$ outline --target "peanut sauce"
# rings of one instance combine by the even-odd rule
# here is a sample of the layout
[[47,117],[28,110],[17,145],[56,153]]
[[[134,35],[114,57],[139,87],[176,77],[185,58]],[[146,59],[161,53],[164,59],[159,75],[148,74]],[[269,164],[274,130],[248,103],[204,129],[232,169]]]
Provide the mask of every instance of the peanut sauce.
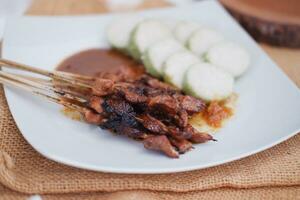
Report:
[[108,74],[113,74],[123,78],[133,79],[137,78],[144,73],[144,69],[140,64],[124,54],[115,50],[107,49],[89,49],[91,50],[86,50],[75,54],[65,59],[57,68],[57,70],[67,72],[89,76],[100,77],[104,78]]

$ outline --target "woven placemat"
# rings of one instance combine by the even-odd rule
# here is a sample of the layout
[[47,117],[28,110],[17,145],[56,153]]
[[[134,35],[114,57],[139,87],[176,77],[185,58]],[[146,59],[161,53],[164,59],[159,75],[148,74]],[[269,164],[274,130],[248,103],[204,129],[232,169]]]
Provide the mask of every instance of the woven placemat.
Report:
[[[253,200],[269,199],[274,200],[294,200],[299,197],[300,191],[300,186],[285,186],[283,187],[264,187],[247,189],[222,188],[211,190],[199,191],[195,191],[186,193],[166,192],[150,191],[140,190],[136,190],[113,192],[74,193],[62,194],[48,194],[39,196],[44,200],[88,200],[93,200],[91,199],[100,200],[171,200],[201,200],[205,199],[206,200],[227,199],[231,200],[236,199],[240,200],[244,199]],[[13,191],[0,185],[0,194],[1,200],[27,200],[31,197],[36,197],[30,195]]]
[[246,188],[290,186],[295,186],[300,185],[300,162],[299,158],[300,152],[300,138],[299,134],[285,142],[259,154],[234,162],[220,166],[207,169],[181,173],[154,175],[139,175],[115,174],[94,172],[78,169],[60,164],[45,158],[38,153],[25,141],[14,122],[7,105],[2,87],[0,90],[0,182],[6,187],[16,191],[33,194],[42,194],[98,191],[107,192],[130,190],[141,190],[154,191],[177,192],[193,192],[198,191],[225,187],[236,188]]

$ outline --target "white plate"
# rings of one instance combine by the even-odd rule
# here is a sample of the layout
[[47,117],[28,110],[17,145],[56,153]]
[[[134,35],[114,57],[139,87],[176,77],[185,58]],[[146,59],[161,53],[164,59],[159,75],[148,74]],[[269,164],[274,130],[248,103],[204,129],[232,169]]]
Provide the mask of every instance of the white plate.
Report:
[[[177,159],[171,159],[159,154],[144,149],[141,143],[122,137],[113,135],[96,127],[68,119],[60,113],[60,107],[16,89],[4,88],[13,117],[26,140],[39,152],[48,158],[68,165],[91,170],[121,173],[166,173],[192,170],[214,166],[245,157],[271,147],[283,141],[296,134],[300,127],[300,91],[233,19],[226,12],[216,1],[205,1],[191,6],[147,11],[139,14],[145,16],[154,16],[162,18],[197,20],[221,31],[229,39],[237,42],[246,47],[251,54],[252,60],[251,67],[247,74],[237,81],[235,91],[240,95],[236,115],[215,137],[219,141],[196,145],[195,149]],[[63,58],[84,49],[107,46],[105,35],[105,28],[115,15],[100,15],[96,16],[76,17],[27,17],[10,20],[6,29],[3,47],[3,57],[49,70],[54,69]]]

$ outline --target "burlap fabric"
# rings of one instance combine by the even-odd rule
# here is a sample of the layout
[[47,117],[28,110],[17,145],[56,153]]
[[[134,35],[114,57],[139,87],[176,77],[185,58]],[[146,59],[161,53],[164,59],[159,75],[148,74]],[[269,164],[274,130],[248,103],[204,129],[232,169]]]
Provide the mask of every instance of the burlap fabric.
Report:
[[[230,200],[235,199],[264,200],[269,199],[276,200],[297,199],[299,195],[300,191],[300,187],[294,186],[288,187],[268,187],[248,189],[244,189],[222,188],[213,190],[197,191],[190,192],[186,193],[164,192],[150,191],[136,191],[138,190],[131,191],[109,192],[80,193],[76,194],[53,194],[41,195],[43,200],[53,200],[51,199],[60,200],[90,200],[94,199],[101,200],[192,200],[203,200],[203,199],[207,200],[230,199]],[[6,188],[0,185],[0,194],[1,200],[21,200],[28,199],[30,195],[13,191]]]
[[[128,194],[132,195],[167,199],[170,197],[178,199],[182,199],[196,198],[199,194],[207,196],[212,195],[222,197],[224,194],[229,196],[237,192],[237,188],[247,189],[252,188],[251,190],[238,190],[238,195],[244,196],[247,191],[252,191],[246,194],[250,197],[260,195],[271,195],[269,192],[280,195],[280,191],[286,191],[285,197],[295,197],[299,194],[300,178],[300,136],[298,135],[281,144],[276,146],[271,149],[244,159],[217,167],[189,172],[163,175],[136,175],[101,173],[82,170],[66,166],[49,160],[43,157],[33,149],[23,138],[14,122],[7,105],[2,88],[0,90],[0,181],[3,185],[0,189],[1,193],[8,198],[11,194],[15,194],[23,198],[21,193],[33,194],[54,194],[66,193],[101,192],[109,192],[120,191],[116,193],[93,193],[94,197],[101,199],[103,195],[114,198],[116,196],[126,193],[127,190],[139,190]],[[72,198],[72,194],[55,196],[57,197],[66,198]],[[20,192],[20,193],[8,193],[9,189]],[[159,197],[156,192],[162,192]],[[86,194],[85,194],[81,194],[84,199]]]

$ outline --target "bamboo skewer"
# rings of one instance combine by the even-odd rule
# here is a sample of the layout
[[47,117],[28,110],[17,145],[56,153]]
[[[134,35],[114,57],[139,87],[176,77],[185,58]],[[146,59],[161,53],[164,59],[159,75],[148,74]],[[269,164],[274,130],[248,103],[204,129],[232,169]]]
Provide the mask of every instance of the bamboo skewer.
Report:
[[78,111],[82,113],[83,113],[85,109],[84,107],[85,102],[86,104],[86,99],[84,99],[80,98],[78,94],[75,92],[70,91],[66,90],[60,90],[55,88],[49,80],[21,75],[14,74],[6,72],[0,70],[0,83],[6,84],[15,87],[28,91],[36,95],[41,96],[45,98],[50,101]]
[[88,81],[92,81],[95,79],[90,77],[79,75],[77,75],[65,72],[52,72],[45,70],[36,68],[26,65],[12,61],[4,59],[0,59],[0,64],[3,67],[11,68],[21,70],[38,74],[51,78],[55,80],[59,80],[67,82],[73,85],[78,85],[76,86],[87,88],[91,88],[91,85],[86,82]]
[[41,84],[43,84],[49,86],[53,86],[52,82],[51,80],[47,80],[42,78],[33,77],[25,75],[19,74],[9,73],[15,76],[17,76],[33,81],[37,82]]
[[[19,76],[19,77],[27,79],[44,85],[47,85],[48,87],[57,88],[58,91],[62,91],[68,94],[81,98],[82,102],[84,99],[86,102],[87,98],[87,97],[81,93],[77,92],[74,91],[74,86],[70,85],[72,84],[57,82],[56,80],[55,84],[50,80],[48,80],[40,78],[34,77],[19,74],[9,73],[15,76]],[[73,90],[71,89],[69,88],[73,88]],[[62,90],[59,90],[60,89]]]
[[38,96],[45,98],[50,101],[64,106],[68,108],[73,109],[81,113],[85,112],[84,111],[84,107],[82,107],[78,105],[70,103],[54,96],[52,96],[41,91],[31,86],[18,82],[15,81],[4,77],[0,77],[0,83],[18,88],[22,89]]
[[56,72],[62,75],[68,76],[72,78],[78,79],[84,81],[89,81],[87,82],[91,81],[95,81],[95,78],[93,77],[86,76],[82,75],[74,74],[66,72],[65,72],[59,71],[61,72]]
[[20,70],[31,73],[41,75],[46,77],[44,78],[33,77],[28,75],[22,75],[0,70],[0,83],[11,86],[16,87],[28,91],[33,94],[43,97],[50,101],[64,106],[71,109],[78,111],[84,115],[93,111],[89,108],[88,104],[90,95],[86,95],[93,91],[94,86],[98,80],[97,78],[79,75],[74,74],[65,72],[53,72],[41,69],[36,68],[26,65],[3,59],[0,59],[0,67],[4,68],[3,67]]
[[[35,81],[15,74],[11,74],[6,72],[0,71],[0,76],[5,77],[9,79],[23,83],[28,85],[37,89],[43,90],[48,92],[52,92],[59,96],[68,98],[85,104],[86,100],[81,98],[74,92],[66,90],[63,91],[63,90],[56,89],[55,87],[49,85],[45,85],[41,83],[41,81]],[[35,78],[35,80],[36,80],[39,78]],[[44,80],[42,79],[40,79],[40,80]]]

